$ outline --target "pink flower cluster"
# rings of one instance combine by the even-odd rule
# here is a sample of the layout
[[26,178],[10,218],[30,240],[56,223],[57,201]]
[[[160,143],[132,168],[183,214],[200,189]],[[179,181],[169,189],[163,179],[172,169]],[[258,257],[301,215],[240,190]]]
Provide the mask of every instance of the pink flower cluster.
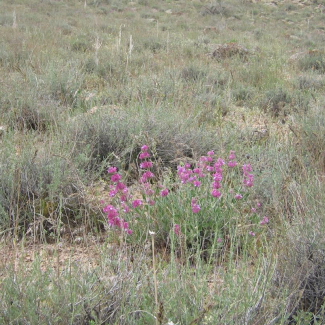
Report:
[[108,222],[110,226],[114,227],[115,226],[126,231],[127,234],[132,234],[132,230],[130,229],[129,228],[128,222],[124,221],[124,219],[119,217],[118,210],[114,207],[112,205],[108,205],[103,208],[103,213],[104,211],[107,215]]
[[[149,169],[153,167],[153,163],[149,160],[144,161],[140,163],[140,168],[144,170],[141,176],[139,181],[142,185],[142,189],[144,194],[146,197],[147,202],[150,206],[155,204],[155,202],[152,198],[153,194],[154,196],[154,191],[151,187],[151,185],[148,181],[156,176]],[[143,145],[141,148],[141,151],[139,155],[139,159],[144,160],[144,159],[148,159],[150,158],[150,154],[148,153],[148,149],[149,149],[147,145]]]
[[177,169],[177,173],[180,179],[182,184],[191,183],[196,187],[200,187],[201,183],[199,180],[199,178],[205,177],[201,168],[195,168],[192,170],[190,164],[186,164],[183,166],[178,166]]
[[132,206],[133,208],[137,208],[137,207],[142,205],[142,201],[139,199],[137,199],[132,202]]
[[[130,207],[127,202],[131,197],[128,193],[128,189],[126,185],[121,181],[121,175],[117,173],[117,168],[112,166],[108,168],[108,173],[111,174],[110,180],[113,183],[110,187],[109,196],[114,197],[119,194],[120,205],[124,214],[129,213]],[[118,209],[112,205],[108,205],[103,208],[103,212],[107,214],[108,224],[112,227],[117,227],[124,230],[128,234],[132,234],[132,230],[129,227],[128,223],[122,218],[119,215]],[[139,199],[135,199],[131,204],[134,209],[142,205],[142,201]]]
[[[183,166],[178,166],[177,173],[180,179],[182,184],[191,183],[195,187],[200,187],[201,183],[199,179],[205,177],[206,172],[211,173],[213,178],[211,194],[213,197],[218,198],[222,195],[219,190],[221,188],[222,174],[222,166],[225,165],[225,161],[218,157],[217,161],[212,165],[214,152],[213,151],[209,151],[206,156],[201,156],[198,163],[196,167],[192,169],[190,164],[186,164]],[[246,187],[252,187],[254,178],[253,174],[250,174],[251,170],[251,166],[248,164],[243,166],[244,178],[243,182]],[[237,164],[235,154],[235,152],[231,150],[229,156],[229,160],[227,164],[228,168],[234,168]],[[234,199],[239,200],[243,198],[242,194],[236,194]]]
[[236,166],[237,164],[235,155],[235,151],[233,151],[231,150],[230,152],[228,164],[228,167],[232,168]]
[[244,186],[248,187],[252,187],[254,184],[254,175],[249,173],[252,171],[250,164],[246,164],[242,166],[244,178],[243,181]]
[[[151,161],[149,160],[147,160],[140,163],[140,168],[142,169],[146,169],[142,174],[140,178],[140,182],[143,183],[147,183],[149,179],[153,178],[155,175],[148,169],[152,168],[153,165]],[[148,146],[146,145],[144,145],[141,147],[141,151],[138,158],[142,160],[150,158],[150,154],[148,152]]]
[[220,158],[219,157],[213,167],[212,171],[214,171],[214,174],[212,175],[213,179],[212,186],[212,193],[211,191],[212,196],[217,198],[221,196],[221,193],[217,190],[222,187],[221,186],[220,182],[222,181],[222,169],[221,167],[226,163]]
[[264,216],[262,220],[261,222],[260,220],[260,225],[264,225],[268,223],[269,221],[268,217]]
[[[220,158],[215,160],[213,151],[209,151],[206,156],[201,156],[194,167],[187,163],[182,166],[177,166],[177,174],[182,184],[190,184],[195,188],[201,188],[204,178],[208,178],[211,188],[211,196],[218,199],[222,194],[219,190],[222,186],[224,164],[230,168],[237,166],[235,151],[230,151],[229,158],[227,163]],[[109,196],[113,198],[118,195],[119,201],[117,209],[112,205],[105,206],[103,210],[107,215],[108,222],[111,227],[117,227],[123,230],[128,234],[132,233],[127,222],[121,217],[121,214],[127,214],[132,208],[137,209],[144,205],[143,201],[139,199],[131,200],[131,196],[128,192],[128,188],[121,180],[121,176],[117,171],[116,167],[110,166],[108,170],[111,182]],[[161,189],[158,193],[152,188],[152,180],[155,176],[152,170],[153,164],[150,158],[149,149],[147,145],[143,145],[139,154],[140,164],[140,170],[139,184],[146,199],[146,205],[155,205],[154,198],[158,195],[165,198],[169,193],[169,189],[159,185]],[[253,187],[254,177],[251,173],[251,168],[250,163],[242,166],[243,174],[243,185],[246,187]],[[191,202],[192,213],[197,214],[201,209],[197,198],[192,197]],[[176,235],[180,235],[180,226],[176,223],[173,230]],[[243,199],[243,195],[238,193],[233,196],[237,200]],[[268,218],[264,217],[260,224],[263,225],[268,223]],[[252,231],[249,235],[256,236]]]
[[213,179],[211,195],[217,198],[221,196],[221,193],[217,190],[221,187],[220,183],[222,179],[222,171],[221,166],[225,164],[225,163],[220,157],[214,165],[211,164],[213,160],[212,156],[214,155],[214,151],[209,151],[206,156],[201,156],[198,163],[197,167],[192,169],[190,164],[186,164],[183,166],[177,166],[178,170],[177,173],[180,179],[182,184],[191,183],[195,187],[200,187],[201,183],[199,179],[205,177],[205,172],[211,173],[215,173],[212,175]]
[[166,188],[164,189],[160,192],[160,196],[163,197],[167,196],[169,194],[169,190]]
[[192,212],[194,213],[198,213],[200,210],[201,209],[195,198],[192,198],[191,200],[191,204]]
[[139,159],[143,160],[144,159],[150,158],[150,156],[148,152],[148,147],[145,145],[144,144],[141,148],[141,152],[139,156]]
[[181,232],[180,227],[178,224],[175,224],[174,227],[174,231],[175,235],[179,236]]
[[117,168],[115,167],[109,167],[108,172],[110,174],[112,174],[110,179],[113,184],[114,182],[114,185],[110,185],[110,190],[109,195],[110,197],[114,197],[118,192],[122,192],[122,201],[125,201],[127,196],[128,196],[128,189],[126,185],[122,182],[120,182],[121,178],[121,175],[117,173]]

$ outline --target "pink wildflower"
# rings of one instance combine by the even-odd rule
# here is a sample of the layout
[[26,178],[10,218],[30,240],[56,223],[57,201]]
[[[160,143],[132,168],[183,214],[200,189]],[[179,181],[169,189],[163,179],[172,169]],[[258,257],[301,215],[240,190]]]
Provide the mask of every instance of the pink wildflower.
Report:
[[211,193],[212,196],[217,198],[221,196],[221,194],[217,189],[213,189]]
[[128,233],[129,234],[133,233],[131,232],[133,231],[129,229],[129,227],[128,223],[123,220],[124,219],[118,217],[118,212],[116,208],[111,205],[108,205],[103,208],[103,212],[107,213],[108,224],[112,227],[116,226],[121,229],[122,229]]
[[155,193],[154,192],[151,188],[146,188],[145,191],[145,195],[150,196],[151,196]]
[[221,186],[219,182],[220,181],[215,181],[212,183],[212,187],[213,189],[217,189],[221,188]]
[[132,202],[132,207],[135,208],[142,205],[142,201],[139,199],[137,199]]
[[200,207],[197,203],[196,199],[192,198],[191,203],[192,212],[194,213],[198,213],[199,212],[201,208]]
[[243,196],[240,194],[236,194],[235,197],[236,200],[238,200],[242,199]]
[[141,152],[139,156],[139,159],[142,159],[140,160],[145,159],[150,157],[150,156],[148,152]]
[[218,173],[215,173],[213,176],[213,180],[216,181],[220,182],[222,179],[222,174]]
[[192,208],[192,212],[194,213],[198,213],[200,210],[200,206],[196,204],[197,205],[193,205]]
[[178,235],[176,236],[180,235],[181,230],[180,232],[180,226],[177,224],[175,224],[174,227],[174,231],[175,235]]
[[214,151],[210,151],[206,154],[209,156],[213,156],[214,155]]
[[249,164],[244,164],[242,168],[243,169],[243,173],[245,174],[249,174],[247,173],[251,172],[252,168],[251,170],[251,165]]
[[109,174],[113,174],[117,172],[117,167],[109,167],[107,171]]
[[146,202],[151,206],[155,205],[155,201],[151,199]]
[[117,190],[114,189],[114,190],[109,191],[109,195],[110,197],[114,197],[117,193]]
[[103,208],[103,212],[104,212],[112,216],[117,216],[118,214],[117,210],[114,206],[110,205],[108,205]]
[[247,174],[249,175],[245,175],[244,178],[243,182],[244,186],[248,187],[252,187],[254,184],[254,175],[252,174]]
[[215,162],[215,167],[218,166],[216,167],[220,167],[224,165],[225,165],[225,161],[223,159],[219,158],[218,157],[216,164]]
[[149,171],[145,171],[142,175],[140,180],[142,183],[146,183],[149,178],[153,178],[154,176],[154,174],[153,173]]
[[128,213],[130,209],[128,205],[126,203],[122,202],[121,207],[122,205],[123,211],[124,213]]
[[194,180],[193,183],[194,187],[200,187],[201,183],[200,181],[196,180]]
[[141,147],[141,151],[146,152],[148,150],[148,146],[146,145],[144,145]]
[[253,231],[249,231],[249,235],[253,237],[255,236],[255,233]]
[[229,160],[235,160],[236,159],[235,156],[235,151],[230,150],[232,151],[230,151]]
[[120,182],[118,182],[115,188],[117,190],[122,190],[126,189],[126,185],[124,183]]
[[192,176],[194,177],[189,177],[188,180],[189,183],[191,183],[195,181],[196,180],[196,176]]
[[235,160],[230,160],[232,161],[229,161],[227,165],[228,165],[228,167],[232,168],[236,166],[237,164]]
[[145,161],[141,163],[140,164],[140,168],[145,169],[151,168],[153,165],[151,161]]
[[120,175],[116,173],[117,174],[113,174],[111,177],[111,181],[115,183],[119,181],[121,178],[121,176]]
[[262,220],[261,222],[260,220],[260,225],[264,225],[268,223],[269,221],[269,220],[265,215]]
[[199,178],[203,178],[205,176],[202,172],[202,171],[197,175]]
[[214,171],[214,167],[212,166],[206,166],[206,170],[209,172],[213,172]]
[[218,243],[221,243],[222,241],[221,237],[220,239],[219,237],[217,240]]
[[163,189],[160,193],[160,196],[163,197],[167,196],[169,194],[169,190],[166,188],[167,189]]

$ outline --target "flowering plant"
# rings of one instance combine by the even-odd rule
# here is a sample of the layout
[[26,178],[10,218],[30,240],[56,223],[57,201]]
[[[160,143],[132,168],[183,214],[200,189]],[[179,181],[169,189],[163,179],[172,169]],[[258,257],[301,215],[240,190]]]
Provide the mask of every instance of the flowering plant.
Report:
[[244,164],[240,167],[234,151],[231,151],[227,160],[217,157],[213,151],[209,151],[206,156],[202,156],[194,163],[183,163],[178,166],[174,181],[166,178],[158,181],[153,171],[154,165],[150,158],[149,146],[143,145],[138,157],[140,161],[139,178],[135,187],[137,196],[121,181],[121,175],[117,173],[117,167],[111,166],[108,170],[111,182],[109,196],[114,200],[114,204],[106,205],[103,210],[107,216],[109,227],[125,232],[129,235],[135,236],[140,240],[149,228],[154,230],[156,234],[155,238],[166,246],[171,235],[183,239],[187,247],[198,247],[202,250],[213,248],[235,238],[246,237],[255,237],[259,227],[265,226],[269,221],[266,215],[262,220],[258,219],[256,208],[251,206],[253,202],[250,198],[251,189],[254,185],[254,177],[251,164]]

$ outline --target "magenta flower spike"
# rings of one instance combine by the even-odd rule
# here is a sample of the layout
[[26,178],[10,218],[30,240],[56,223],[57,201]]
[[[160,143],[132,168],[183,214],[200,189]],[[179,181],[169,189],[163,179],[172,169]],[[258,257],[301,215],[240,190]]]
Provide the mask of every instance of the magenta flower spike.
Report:
[[117,174],[113,174],[111,177],[111,181],[115,183],[118,182],[120,182],[118,181],[122,178],[121,177],[120,175],[116,173]]
[[228,167],[232,168],[236,166],[237,164],[238,163],[234,160],[230,160],[232,161],[229,161],[227,165],[228,165]]
[[218,198],[222,195],[221,194],[217,189],[213,189],[211,193],[212,196],[216,198]]
[[260,225],[264,225],[268,223],[269,221],[269,220],[265,215],[262,220],[261,222],[260,220]]
[[200,187],[201,183],[200,181],[196,180],[194,180],[193,183],[194,187]]
[[163,189],[160,193],[160,196],[163,197],[167,196],[169,194],[169,190],[166,188],[167,189]]
[[235,156],[235,151],[232,150],[230,151],[229,160],[235,160],[236,159]]
[[115,174],[117,171],[117,167],[109,167],[107,171],[109,174]]
[[139,159],[142,159],[140,160],[145,159],[150,157],[150,156],[148,152],[141,152],[139,156]]
[[153,165],[151,161],[145,161],[141,163],[140,164],[140,168],[144,169],[148,169],[152,167]]
[[194,213],[198,213],[200,210],[201,209],[195,198],[192,198],[191,203],[192,212]]
[[142,205],[142,201],[139,199],[137,199],[132,202],[132,207],[135,208]]
[[141,147],[141,151],[145,152],[148,151],[148,146],[147,145],[144,145]]
[[174,227],[174,231],[175,235],[179,236],[181,232],[180,230],[180,226],[177,224],[175,224]]

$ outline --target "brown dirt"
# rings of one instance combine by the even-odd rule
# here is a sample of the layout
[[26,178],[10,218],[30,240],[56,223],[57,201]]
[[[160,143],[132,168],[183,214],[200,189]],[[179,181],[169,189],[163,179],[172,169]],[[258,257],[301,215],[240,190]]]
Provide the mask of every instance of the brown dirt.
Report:
[[16,246],[11,243],[10,244],[0,243],[0,278],[3,277],[7,268],[12,266],[15,272],[23,270],[26,272],[30,271],[35,261],[39,258],[41,271],[45,271],[51,268],[58,271],[66,266],[70,264],[77,264],[85,270],[92,269],[101,265],[101,252],[104,247],[103,241],[98,239],[90,239],[85,242],[81,242],[80,244],[64,242],[61,242],[53,244],[45,244],[28,242],[26,243],[18,243]]

